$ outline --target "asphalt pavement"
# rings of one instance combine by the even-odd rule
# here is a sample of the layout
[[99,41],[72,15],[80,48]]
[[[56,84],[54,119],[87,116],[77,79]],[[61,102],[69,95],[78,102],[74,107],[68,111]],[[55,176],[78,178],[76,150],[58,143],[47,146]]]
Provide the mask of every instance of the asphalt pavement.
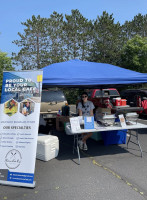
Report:
[[[35,175],[36,187],[33,189],[0,185],[0,200],[8,199],[9,200],[53,200],[98,200],[142,200],[147,199],[147,129],[139,130],[139,140],[143,150],[143,158],[140,157],[140,151],[138,145],[136,145],[136,138],[134,138],[134,143],[129,143],[129,149],[126,144],[104,146],[103,141],[96,141],[92,139],[88,139],[88,151],[81,151],[81,161],[79,166],[77,152],[72,153],[73,137],[65,134],[65,132],[60,132],[54,131],[53,134],[58,136],[60,145],[58,157],[47,162],[36,160],[36,166]],[[147,124],[147,119],[140,119],[139,121]]]

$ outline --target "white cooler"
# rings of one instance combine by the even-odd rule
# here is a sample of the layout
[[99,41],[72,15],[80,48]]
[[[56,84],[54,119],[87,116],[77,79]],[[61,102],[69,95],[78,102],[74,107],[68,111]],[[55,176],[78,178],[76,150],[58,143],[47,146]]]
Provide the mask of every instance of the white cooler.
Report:
[[50,160],[58,156],[59,148],[59,142],[58,137],[52,135],[48,135],[40,134],[38,135],[37,144],[37,151],[36,158],[41,160],[46,161]]

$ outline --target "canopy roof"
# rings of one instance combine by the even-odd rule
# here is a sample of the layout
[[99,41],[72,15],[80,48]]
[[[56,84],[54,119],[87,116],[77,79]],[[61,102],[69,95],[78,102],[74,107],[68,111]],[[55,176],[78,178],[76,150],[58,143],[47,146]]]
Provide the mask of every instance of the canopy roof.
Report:
[[71,60],[69,61],[52,64],[43,68],[43,84],[48,86],[51,87],[57,86],[58,87],[81,87],[92,88],[100,86],[103,87],[114,86],[115,84],[115,87],[125,84],[135,84],[146,83],[147,81],[147,74],[137,72],[126,69],[116,66],[110,64],[102,63],[98,63],[85,61],[77,60]]

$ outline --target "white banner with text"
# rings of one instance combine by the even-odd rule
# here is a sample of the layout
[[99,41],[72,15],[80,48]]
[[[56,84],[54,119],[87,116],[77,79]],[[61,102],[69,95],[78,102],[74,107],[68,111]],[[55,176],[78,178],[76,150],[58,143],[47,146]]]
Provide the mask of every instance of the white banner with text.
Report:
[[14,182],[28,184],[32,184],[34,180],[35,163],[36,159],[36,153],[38,132],[40,109],[41,96],[42,86],[42,78],[43,72],[40,70],[37,71],[29,71],[7,72],[3,72],[3,79],[1,100],[0,109],[0,183],[5,181],[10,182]]

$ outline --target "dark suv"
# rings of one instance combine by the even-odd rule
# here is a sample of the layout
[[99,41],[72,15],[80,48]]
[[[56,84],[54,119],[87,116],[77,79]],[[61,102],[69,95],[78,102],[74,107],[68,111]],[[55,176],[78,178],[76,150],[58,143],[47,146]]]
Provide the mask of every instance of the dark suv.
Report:
[[146,110],[147,100],[147,89],[127,89],[129,90],[125,90],[120,93],[122,100],[123,98],[127,100],[127,105],[130,105],[132,107],[143,107],[144,109],[142,113],[143,114],[147,114],[147,108]]
[[59,110],[62,110],[62,106],[64,106],[67,101],[65,96],[63,92],[64,91],[58,90],[43,90],[42,93],[41,101],[41,105],[40,114],[42,114],[44,119],[48,120],[51,119],[55,119]]

